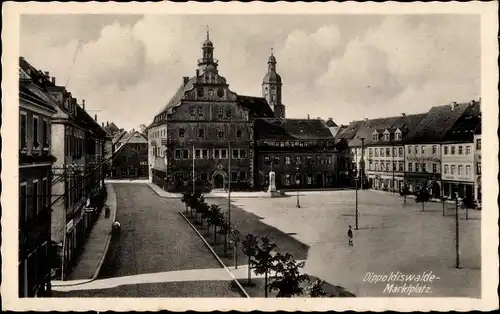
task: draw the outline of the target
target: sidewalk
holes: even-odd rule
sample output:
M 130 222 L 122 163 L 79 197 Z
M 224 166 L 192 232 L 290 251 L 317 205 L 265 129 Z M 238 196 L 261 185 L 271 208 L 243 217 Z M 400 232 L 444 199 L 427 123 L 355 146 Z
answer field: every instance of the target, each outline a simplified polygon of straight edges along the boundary
M 159 196 L 163 198 L 182 198 L 182 194 L 180 193 L 171 193 L 166 191 L 162 189 L 158 186 L 157 185 L 152 183 L 148 183 L 148 186 Z
M 61 281 L 52 281 L 52 286 L 62 286 L 79 284 L 94 280 L 98 275 L 106 255 L 111 237 L 111 228 L 116 216 L 116 209 L 117 205 L 115 189 L 112 184 L 106 184 L 107 194 L 105 205 L 110 208 L 110 218 L 105 218 L 105 209 L 102 210 L 98 219 L 92 229 L 84 246 L 83 252 L 80 256 L 74 269 L 68 277 L 69 280 Z

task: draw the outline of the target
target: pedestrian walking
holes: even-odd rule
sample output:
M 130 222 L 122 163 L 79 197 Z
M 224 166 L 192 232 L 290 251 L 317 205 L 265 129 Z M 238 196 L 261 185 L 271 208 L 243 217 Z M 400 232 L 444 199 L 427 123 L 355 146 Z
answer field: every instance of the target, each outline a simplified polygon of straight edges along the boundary
M 349 239 L 349 246 L 353 246 L 353 232 L 351 226 L 352 225 L 349 225 L 349 229 L 348 230 L 347 235 Z

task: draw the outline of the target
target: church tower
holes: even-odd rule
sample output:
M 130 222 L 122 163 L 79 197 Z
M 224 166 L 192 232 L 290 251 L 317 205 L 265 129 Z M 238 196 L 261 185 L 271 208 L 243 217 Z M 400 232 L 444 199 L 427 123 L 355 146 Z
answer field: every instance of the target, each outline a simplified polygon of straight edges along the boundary
M 285 118 L 285 107 L 282 103 L 282 86 L 281 77 L 276 72 L 276 59 L 271 49 L 271 54 L 268 60 L 268 71 L 264 77 L 262 85 L 262 94 L 274 112 L 277 118 Z
M 204 72 L 207 67 L 213 69 L 217 69 L 218 63 L 218 61 L 213 57 L 214 46 L 209 36 L 210 36 L 208 28 L 207 29 L 207 35 L 206 39 L 203 44 L 202 49 L 202 58 L 198 60 L 198 65 L 200 72 Z

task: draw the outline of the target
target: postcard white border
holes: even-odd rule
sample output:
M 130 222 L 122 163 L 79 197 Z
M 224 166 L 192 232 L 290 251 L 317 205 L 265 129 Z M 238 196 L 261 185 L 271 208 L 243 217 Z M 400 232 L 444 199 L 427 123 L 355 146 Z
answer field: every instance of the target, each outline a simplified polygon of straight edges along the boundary
M 2 66 L 3 76 L 2 85 L 3 97 L 2 132 L 3 136 L 2 163 L 2 240 L 2 297 L 3 309 L 18 310 L 61 310 L 72 311 L 95 310 L 99 311 L 154 310 L 166 309 L 174 311 L 191 310 L 255 310 L 313 310 L 317 311 L 334 310 L 382 311 L 387 310 L 407 311 L 448 310 L 489 310 L 498 308 L 497 288 L 498 284 L 498 208 L 497 204 L 498 186 L 497 178 L 498 168 L 497 158 L 498 152 L 497 124 L 498 110 L 498 68 L 497 64 L 498 48 L 496 37 L 498 26 L 497 16 L 498 2 L 440 3 L 396 3 L 392 2 L 378 3 L 264 3 L 260 2 L 248 3 L 233 2 L 229 3 L 120 3 L 17 3 L 4 3 L 2 13 L 3 21 L 2 40 L 3 45 Z M 480 14 L 481 18 L 482 81 L 481 85 L 483 137 L 483 174 L 482 263 L 482 299 L 452 298 L 374 298 L 290 299 L 217 299 L 193 299 L 121 298 L 117 299 L 95 298 L 91 300 L 66 298 L 38 299 L 18 299 L 17 294 L 17 256 L 18 240 L 17 221 L 18 193 L 18 163 L 17 150 L 18 102 L 17 71 L 19 52 L 19 14 L 72 14 L 106 13 L 111 14 L 324 14 L 428 14 L 436 13 L 453 14 Z

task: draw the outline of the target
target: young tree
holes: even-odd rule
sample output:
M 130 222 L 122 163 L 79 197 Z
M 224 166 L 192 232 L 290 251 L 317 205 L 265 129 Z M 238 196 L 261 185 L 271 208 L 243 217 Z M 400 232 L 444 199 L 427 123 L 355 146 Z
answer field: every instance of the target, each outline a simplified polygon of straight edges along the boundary
M 201 201 L 198 207 L 198 213 L 200 213 L 201 220 L 200 220 L 202 228 L 203 226 L 203 220 L 206 219 L 209 208 L 209 206 L 203 199 L 202 203 Z
M 303 262 L 298 263 L 291 254 L 287 253 L 283 254 L 277 252 L 276 257 L 277 263 L 274 268 L 275 272 L 275 275 L 271 277 L 271 281 L 269 285 L 269 291 L 277 290 L 278 292 L 276 297 L 281 297 L 290 298 L 296 295 L 303 295 L 304 289 L 301 285 L 304 281 L 308 280 L 308 276 L 300 273 L 300 268 L 303 268 L 305 263 Z
M 250 234 L 246 235 L 242 243 L 242 250 L 244 254 L 248 257 L 248 285 L 251 285 L 251 271 L 253 262 L 252 258 L 256 255 L 258 247 L 258 241 L 257 237 L 250 233 Z
M 422 203 L 422 211 L 425 211 L 424 205 L 426 201 L 427 202 L 430 201 L 430 194 L 427 188 L 425 187 L 424 187 L 417 193 L 416 202 L 418 203 Z
M 327 297 L 327 293 L 324 289 L 323 286 L 325 282 L 324 280 L 318 280 L 315 280 L 311 285 L 306 288 L 307 294 L 308 292 L 309 297 L 315 298 L 322 297 Z
M 217 241 L 217 226 L 219 226 L 221 222 L 221 217 L 223 217 L 220 206 L 215 204 L 211 204 L 213 205 L 210 205 L 210 215 L 209 220 L 211 225 L 214 226 L 214 243 L 218 242 Z
M 276 244 L 270 242 L 270 240 L 266 237 L 262 237 L 258 246 L 257 251 L 255 255 L 255 260 L 254 267 L 256 274 L 265 274 L 265 296 L 267 299 L 268 293 L 268 275 L 274 268 L 276 260 L 275 255 L 273 255 L 273 250 L 277 248 Z
M 188 208 L 191 196 L 191 192 L 187 190 L 185 190 L 182 195 L 181 201 L 185 204 L 185 209 L 186 215 L 188 212 Z
M 228 256 L 227 252 L 228 244 L 228 233 L 230 232 L 231 228 L 227 220 L 222 214 L 222 217 L 220 219 L 220 224 L 219 233 L 223 234 L 224 236 L 224 254 L 226 258 Z

